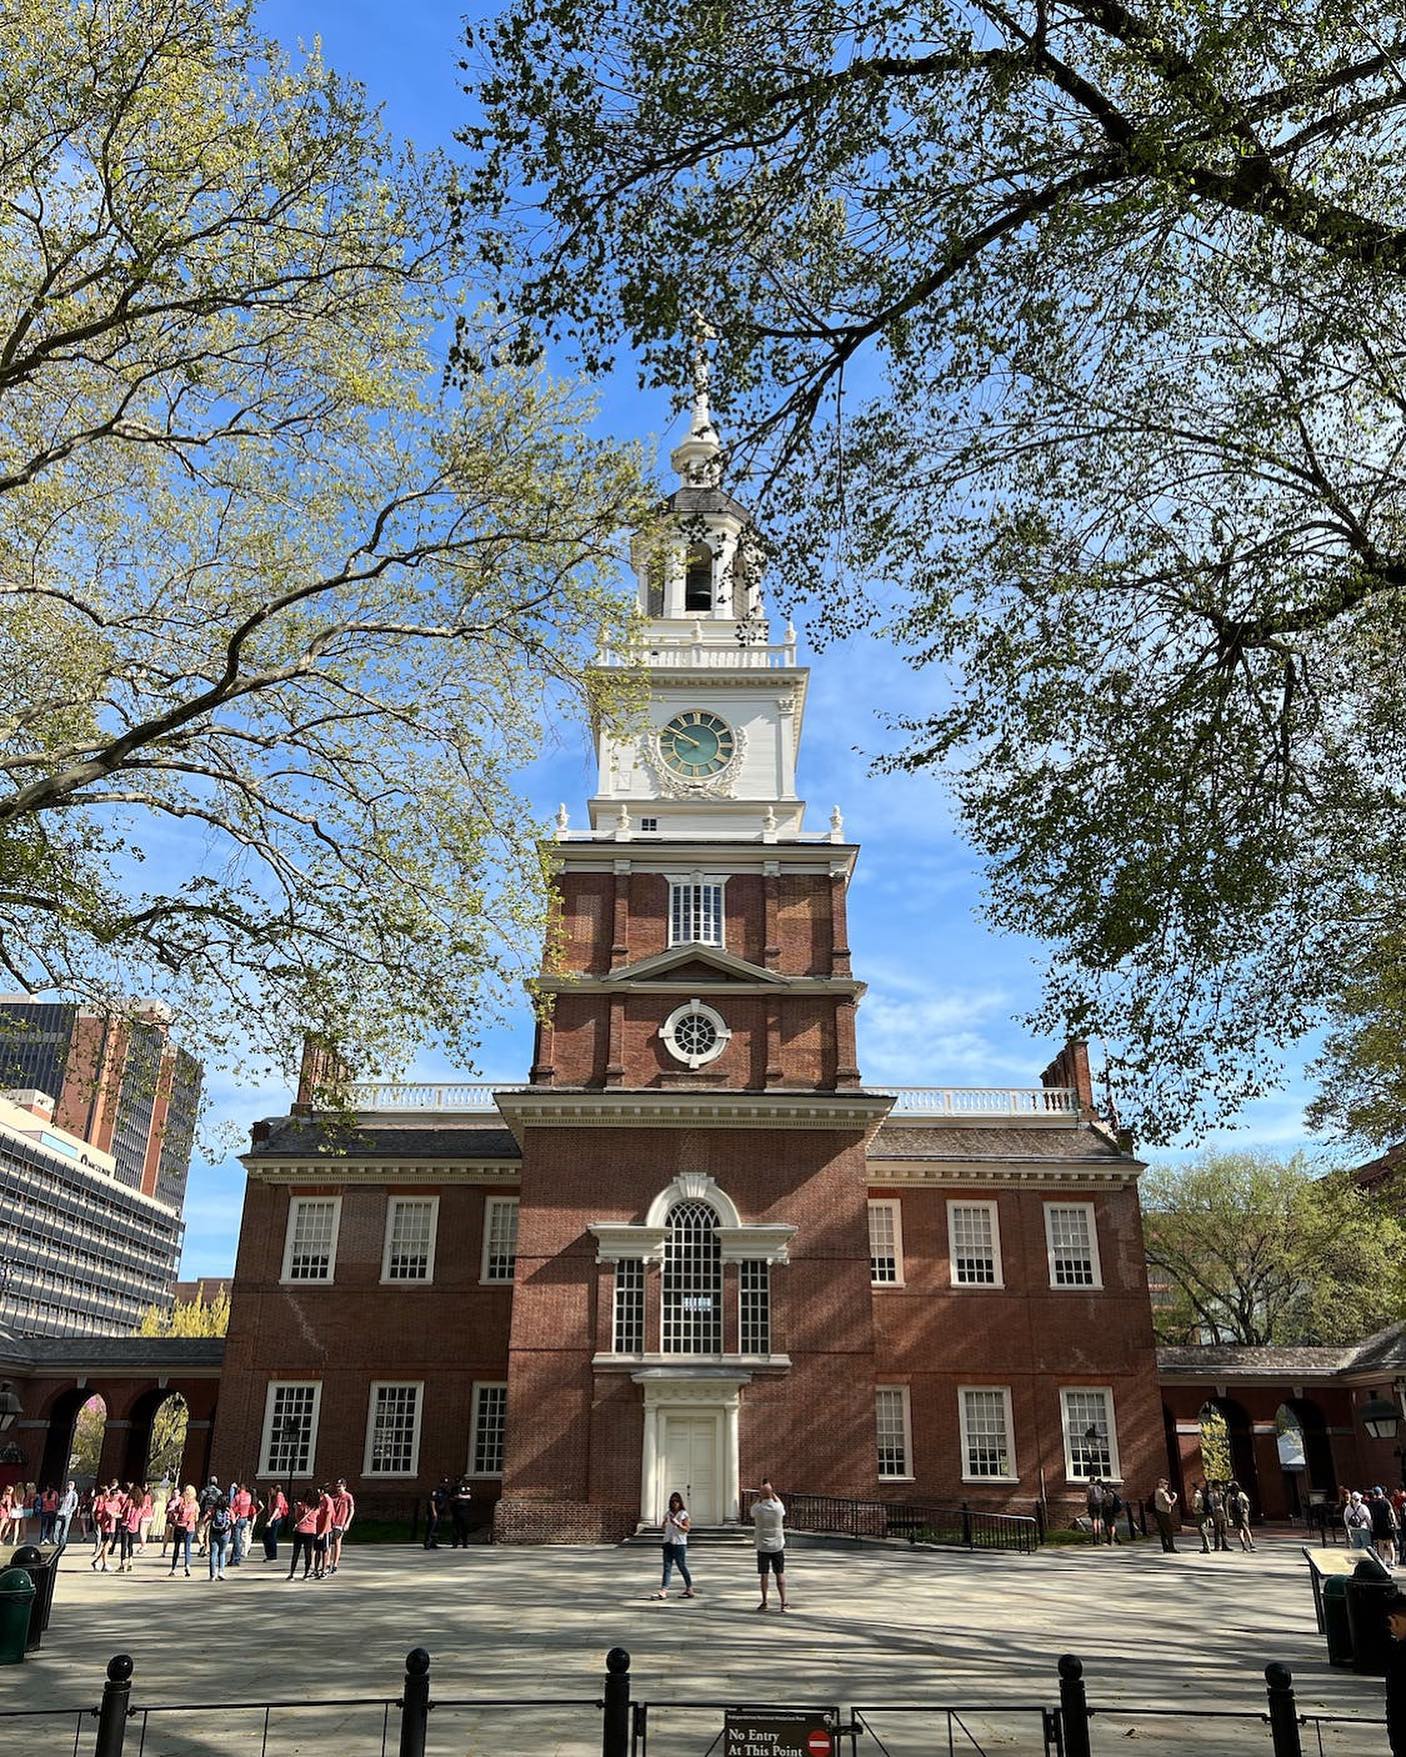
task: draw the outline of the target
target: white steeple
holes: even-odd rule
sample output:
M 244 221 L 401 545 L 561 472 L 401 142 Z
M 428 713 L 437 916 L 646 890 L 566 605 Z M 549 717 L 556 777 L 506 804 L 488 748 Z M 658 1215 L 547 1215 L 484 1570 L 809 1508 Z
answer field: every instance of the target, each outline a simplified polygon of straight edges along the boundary
M 645 623 L 634 659 L 643 658 L 650 675 L 649 728 L 624 739 L 603 731 L 599 747 L 600 779 L 590 806 L 592 828 L 620 842 L 648 837 L 773 842 L 801 833 L 804 807 L 796 792 L 796 760 L 808 673 L 797 665 L 795 630 L 772 646 L 770 624 L 762 614 L 759 545 L 749 512 L 721 484 L 727 456 L 710 409 L 708 363 L 701 338 L 694 369 L 687 433 L 669 454 L 680 483 L 666 500 L 660 525 L 637 538 L 631 549 Z M 609 668 L 624 662 L 627 655 L 604 652 L 600 662 Z

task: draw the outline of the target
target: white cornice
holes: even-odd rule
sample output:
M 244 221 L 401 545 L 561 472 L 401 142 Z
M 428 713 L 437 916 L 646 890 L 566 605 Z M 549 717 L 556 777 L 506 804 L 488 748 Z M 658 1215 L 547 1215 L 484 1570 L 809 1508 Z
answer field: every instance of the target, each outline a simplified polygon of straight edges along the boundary
M 512 1160 L 457 1162 L 430 1158 L 420 1159 L 399 1158 L 379 1160 L 326 1157 L 315 1159 L 270 1160 L 250 1155 L 239 1158 L 251 1180 L 270 1184 L 339 1183 L 375 1185 L 392 1181 L 457 1184 L 489 1184 L 516 1183 L 520 1178 L 520 1161 Z
M 1115 1162 L 1018 1158 L 967 1160 L 936 1157 L 926 1160 L 917 1157 L 896 1161 L 871 1156 L 867 1166 L 867 1179 L 872 1186 L 967 1185 L 1053 1184 L 1103 1188 L 1135 1185 L 1143 1168 L 1136 1162 Z
M 533 978 L 531 986 L 534 991 L 571 994 L 634 993 L 769 996 L 790 994 L 804 997 L 819 994 L 839 994 L 861 998 L 867 991 L 867 984 L 851 978 L 788 976 L 769 981 L 734 979 L 702 980 L 695 977 L 623 977 L 618 971 L 606 976 L 578 977 L 570 974 Z
M 615 1089 L 587 1091 L 542 1086 L 500 1094 L 499 1109 L 516 1135 L 525 1127 L 673 1128 L 702 1126 L 765 1129 L 830 1129 L 869 1133 L 885 1118 L 893 1099 L 864 1093 L 827 1094 L 774 1091 L 709 1091 Z

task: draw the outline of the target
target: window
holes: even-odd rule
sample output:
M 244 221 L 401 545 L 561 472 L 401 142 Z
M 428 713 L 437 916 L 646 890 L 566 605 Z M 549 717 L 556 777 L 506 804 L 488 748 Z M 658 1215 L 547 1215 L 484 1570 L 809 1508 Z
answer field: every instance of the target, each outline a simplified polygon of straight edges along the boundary
M 707 611 L 713 608 L 713 579 L 714 559 L 712 550 L 706 543 L 696 542 L 689 547 L 686 562 L 684 611 Z
M 872 1286 L 903 1285 L 901 1217 L 900 1203 L 896 1200 L 871 1200 L 868 1205 L 869 1239 Z
M 290 1203 L 282 1277 L 284 1281 L 311 1282 L 331 1282 L 334 1275 L 341 1197 L 321 1198 L 294 1197 Z
M 511 1283 L 515 1274 L 518 1221 L 518 1199 L 491 1197 L 486 1200 L 481 1280 L 486 1283 Z
M 1051 1287 L 1096 1288 L 1102 1286 L 1093 1205 L 1089 1203 L 1046 1203 L 1045 1212 Z
M 659 822 L 658 817 L 642 816 L 640 820 L 640 830 L 645 833 L 653 833 L 659 830 Z
M 378 1383 L 371 1386 L 364 1468 L 364 1474 L 371 1476 L 416 1476 L 418 1469 L 419 1425 L 422 1387 L 420 1383 Z
M 949 1251 L 952 1284 L 958 1286 L 1002 1286 L 997 1203 L 993 1201 L 965 1202 L 950 1201 L 948 1206 Z
M 381 1277 L 383 1282 L 428 1282 L 432 1280 L 437 1226 L 438 1197 L 392 1197 L 388 1201 L 386 1230 Z
M 694 1071 L 720 1057 L 730 1041 L 731 1032 L 721 1014 L 714 1008 L 694 999 L 675 1009 L 661 1026 L 659 1035 L 671 1055 Z
M 644 1346 L 645 1281 L 643 1261 L 639 1259 L 624 1259 L 615 1264 L 613 1344 L 616 1353 L 642 1353 Z
M 313 1474 L 321 1390 L 320 1382 L 270 1382 L 267 1392 L 265 1418 L 261 1449 L 261 1475 L 278 1479 L 309 1477 Z
M 662 1350 L 672 1354 L 716 1354 L 721 1352 L 721 1301 L 722 1283 L 721 1250 L 715 1212 L 707 1202 L 691 1199 L 676 1203 L 668 1212 L 662 1283 Z
M 959 1409 L 964 1480 L 1016 1480 L 1011 1439 L 1012 1425 L 1009 1389 L 1004 1387 L 959 1388 Z
M 723 883 L 709 880 L 690 879 L 670 881 L 670 944 L 698 943 L 719 946 L 724 944 L 723 915 Z
M 740 1349 L 743 1354 L 765 1355 L 770 1353 L 770 1265 L 764 1261 L 743 1261 L 740 1266 Z
M 477 1383 L 474 1388 L 470 1472 L 474 1477 L 499 1476 L 503 1473 L 507 1390 L 506 1383 Z
M 1061 1391 L 1061 1404 L 1064 1435 L 1067 1480 L 1086 1481 L 1095 1476 L 1121 1479 L 1111 1389 L 1081 1387 Z
M 876 1389 L 876 1404 L 878 1475 L 880 1479 L 911 1479 L 910 1461 L 911 1453 L 908 1391 L 906 1387 L 881 1387 Z

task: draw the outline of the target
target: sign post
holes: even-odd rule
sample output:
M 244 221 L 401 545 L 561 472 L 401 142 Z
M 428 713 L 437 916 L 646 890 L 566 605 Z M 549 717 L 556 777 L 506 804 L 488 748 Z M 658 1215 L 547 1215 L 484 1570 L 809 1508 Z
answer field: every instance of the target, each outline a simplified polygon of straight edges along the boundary
M 761 1706 L 756 1708 L 730 1707 L 725 1710 L 722 1757 L 836 1757 L 836 1733 L 839 1717 L 837 1708 L 807 1709 L 784 1709 Z

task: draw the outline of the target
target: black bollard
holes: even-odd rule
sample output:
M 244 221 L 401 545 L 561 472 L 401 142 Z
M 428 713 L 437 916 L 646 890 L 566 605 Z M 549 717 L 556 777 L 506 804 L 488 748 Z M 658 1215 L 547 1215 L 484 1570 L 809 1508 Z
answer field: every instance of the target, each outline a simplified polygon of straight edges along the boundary
M 427 1738 L 430 1684 L 429 1679 L 430 1656 L 424 1648 L 415 1648 L 406 1655 L 405 1676 L 401 1706 L 399 1757 L 424 1757 Z
M 606 1674 L 603 1697 L 603 1730 L 602 1749 L 603 1757 L 629 1757 L 631 1738 L 630 1681 L 629 1673 L 630 1654 L 617 1646 L 606 1655 Z
M 1288 1667 L 1277 1661 L 1265 1667 L 1269 1717 L 1274 1757 L 1302 1757 L 1301 1740 L 1291 1673 Z
M 122 1757 L 129 1707 L 133 1662 L 130 1656 L 121 1653 L 109 1661 L 98 1718 L 98 1726 L 93 1757 Z
M 1067 1654 L 1060 1657 L 1058 1663 L 1061 1716 L 1064 1734 L 1063 1757 L 1091 1757 L 1089 1719 L 1082 1663 L 1076 1656 Z

